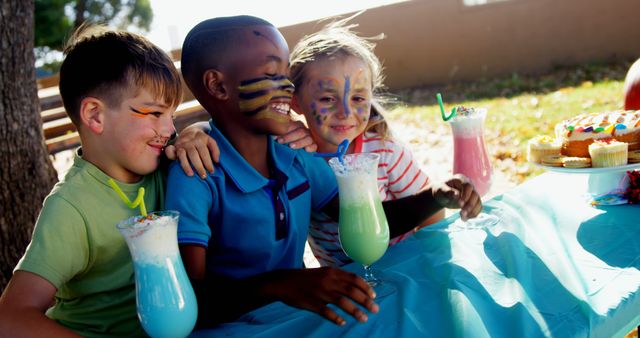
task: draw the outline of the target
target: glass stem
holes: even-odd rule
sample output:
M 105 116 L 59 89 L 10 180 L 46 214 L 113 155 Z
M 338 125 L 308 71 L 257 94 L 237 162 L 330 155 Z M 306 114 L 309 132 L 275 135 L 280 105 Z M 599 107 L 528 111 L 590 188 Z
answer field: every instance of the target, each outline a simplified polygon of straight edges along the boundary
M 375 281 L 375 279 L 372 273 L 371 268 L 369 265 L 364 265 L 364 280 L 371 284 L 371 282 Z

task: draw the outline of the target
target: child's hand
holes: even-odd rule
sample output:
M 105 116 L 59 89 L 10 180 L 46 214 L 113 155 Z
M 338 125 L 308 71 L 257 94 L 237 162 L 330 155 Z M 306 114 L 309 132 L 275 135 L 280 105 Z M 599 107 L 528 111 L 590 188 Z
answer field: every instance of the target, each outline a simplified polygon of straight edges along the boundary
M 289 129 L 286 134 L 279 136 L 275 138 L 276 141 L 282 144 L 288 143 L 289 147 L 296 149 L 304 148 L 308 152 L 313 152 L 317 150 L 317 145 L 311 136 L 309 131 L 307 127 L 300 121 L 293 121 L 290 125 Z
M 338 325 L 343 325 L 347 322 L 327 305 L 332 304 L 340 308 L 361 322 L 366 322 L 368 317 L 355 303 L 360 305 L 372 313 L 377 313 L 379 309 L 378 305 L 374 302 L 375 294 L 372 288 L 360 277 L 352 273 L 339 269 L 338 268 L 322 268 L 287 270 L 278 271 L 276 279 L 271 290 L 279 300 L 289 305 L 315 312 Z
M 433 191 L 433 195 L 437 202 L 443 207 L 456 209 L 461 207 L 460 215 L 463 221 L 476 217 L 481 212 L 482 208 L 481 198 L 470 181 L 465 176 L 457 174 L 450 179 L 444 182 L 444 184 L 438 187 L 434 187 Z
M 215 140 L 208 135 L 202 128 L 208 128 L 208 124 L 205 126 L 201 124 L 194 124 L 184 129 L 179 135 L 174 145 L 170 145 L 165 148 L 165 155 L 171 160 L 179 159 L 181 167 L 188 176 L 193 176 L 193 172 L 191 164 L 201 178 L 206 178 L 207 172 L 212 173 L 214 172 L 213 162 L 218 162 L 219 158 L 219 149 Z

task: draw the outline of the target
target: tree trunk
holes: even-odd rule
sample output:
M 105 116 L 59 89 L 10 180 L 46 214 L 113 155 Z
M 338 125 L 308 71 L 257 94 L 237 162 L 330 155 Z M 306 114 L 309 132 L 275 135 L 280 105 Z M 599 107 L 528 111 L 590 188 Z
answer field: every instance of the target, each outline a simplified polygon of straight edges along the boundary
M 0 141 L 0 237 L 0 291 L 4 289 L 12 274 L 13 269 L 26 248 L 43 201 L 57 179 L 44 142 L 36 82 L 33 47 L 34 35 L 34 0 L 0 0 Z

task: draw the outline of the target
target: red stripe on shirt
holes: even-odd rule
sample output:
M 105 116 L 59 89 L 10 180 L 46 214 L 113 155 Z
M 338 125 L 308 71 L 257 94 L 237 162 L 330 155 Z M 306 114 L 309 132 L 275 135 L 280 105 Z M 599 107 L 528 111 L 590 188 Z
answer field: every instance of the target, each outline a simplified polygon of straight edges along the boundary
M 375 137 L 371 138 L 363 139 L 364 143 L 366 143 L 374 141 L 382 141 L 382 137 L 380 136 Z
M 420 186 L 419 191 L 423 190 L 428 184 L 429 182 L 429 178 L 428 175 L 425 179 L 424 183 Z
M 358 153 L 362 152 L 362 147 L 363 143 L 364 133 L 362 133 L 355 138 L 353 142 L 354 142 L 354 153 Z
M 403 192 L 413 185 L 413 184 L 417 179 L 419 177 L 421 173 L 419 172 L 417 172 L 415 176 L 413 178 L 410 183 L 405 186 L 404 188 L 399 191 L 395 191 L 395 193 L 401 193 Z
M 395 168 L 401 161 L 404 156 L 404 150 L 403 150 L 396 162 L 391 168 L 387 170 L 387 174 L 388 174 L 395 169 Z
M 390 185 L 392 185 L 396 183 L 402 179 L 406 174 L 412 166 L 413 165 L 413 161 L 411 161 L 407 166 L 400 176 L 395 180 L 393 182 L 389 182 Z

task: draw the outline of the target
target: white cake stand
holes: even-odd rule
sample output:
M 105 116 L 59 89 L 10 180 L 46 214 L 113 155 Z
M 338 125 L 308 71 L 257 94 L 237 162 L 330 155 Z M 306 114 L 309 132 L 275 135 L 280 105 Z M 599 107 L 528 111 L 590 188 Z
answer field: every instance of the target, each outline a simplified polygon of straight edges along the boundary
M 536 166 L 552 172 L 575 174 L 585 174 L 589 175 L 587 193 L 597 202 L 602 202 L 612 196 L 620 196 L 624 193 L 629 184 L 629 180 L 626 172 L 640 168 L 640 163 L 635 163 L 622 166 L 599 168 L 576 168 L 554 167 L 535 164 Z M 595 203 L 599 205 L 604 203 Z M 622 201 L 621 196 L 620 201 Z

